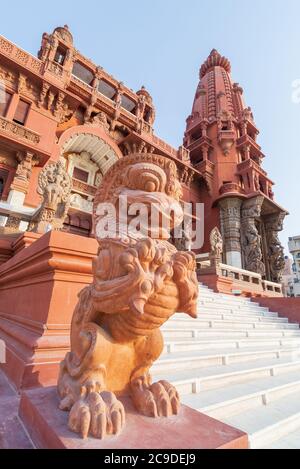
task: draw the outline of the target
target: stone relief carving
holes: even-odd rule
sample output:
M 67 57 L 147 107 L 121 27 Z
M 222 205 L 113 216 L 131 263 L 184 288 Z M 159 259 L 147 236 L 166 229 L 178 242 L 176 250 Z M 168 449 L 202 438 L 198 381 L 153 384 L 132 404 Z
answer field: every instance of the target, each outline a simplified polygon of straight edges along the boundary
M 263 197 L 259 196 L 244 202 L 242 209 L 242 248 L 244 263 L 244 269 L 261 274 L 263 277 L 265 274 L 265 266 L 262 260 L 261 236 L 259 234 L 256 224 L 256 219 L 260 217 L 261 207 L 263 201 Z
M 78 304 L 74 312 L 71 329 L 71 350 L 61 364 L 58 389 L 61 400 L 60 408 L 69 412 L 69 428 L 85 437 L 89 434 L 97 438 L 103 438 L 107 435 L 119 433 L 125 424 L 125 411 L 119 397 L 129 394 L 137 410 L 144 415 L 151 417 L 165 417 L 178 413 L 180 403 L 176 388 L 164 380 L 152 384 L 149 369 L 162 352 L 163 340 L 159 327 L 178 310 L 196 317 L 197 283 L 194 254 L 189 252 L 179 252 L 168 241 L 169 235 L 159 224 L 159 239 L 151 239 L 145 232 L 136 237 L 131 231 L 124 233 L 122 219 L 117 218 L 116 225 L 120 229 L 118 237 L 110 236 L 104 237 L 100 227 L 103 217 L 99 211 L 100 204 L 109 202 L 117 208 L 120 195 L 126 195 L 130 202 L 142 202 L 149 206 L 153 201 L 157 204 L 162 219 L 168 216 L 165 208 L 171 204 L 177 207 L 176 213 L 172 212 L 171 226 L 176 226 L 182 222 L 183 213 L 179 202 L 181 190 L 176 174 L 176 167 L 173 162 L 162 156 L 151 154 L 137 154 L 124 157 L 114 164 L 105 175 L 96 195 L 94 203 L 94 218 L 95 234 L 99 244 L 99 253 L 93 264 L 93 283 L 81 291 Z
M 211 231 L 210 236 L 210 255 L 215 257 L 216 258 L 221 258 L 221 257 L 223 250 L 223 239 L 221 234 L 218 228 L 216 227 Z
M 281 283 L 283 271 L 285 267 L 285 262 L 284 249 L 280 242 L 278 234 L 283 228 L 283 221 L 286 215 L 283 211 L 281 213 L 269 216 L 265 222 L 266 234 L 268 250 L 268 256 L 270 273 L 271 281 L 278 283 Z
M 37 105 L 41 108 L 44 104 L 46 99 L 47 94 L 50 88 L 50 85 L 48 83 L 44 82 L 43 81 L 42 87 L 39 98 Z
M 39 174 L 37 191 L 42 197 L 42 205 L 36 217 L 31 222 L 30 229 L 34 231 L 43 232 L 48 231 L 50 228 L 54 230 L 61 230 L 70 205 L 71 183 L 71 179 L 66 171 L 62 162 L 58 160 L 58 162 L 48 164 Z
M 38 158 L 33 153 L 27 152 L 17 152 L 16 157 L 18 164 L 15 177 L 28 183 L 31 177 L 33 167 L 38 164 Z
M 101 112 L 98 113 L 90 118 L 89 122 L 87 122 L 87 124 L 93 126 L 97 126 L 101 127 L 107 132 L 108 132 L 110 128 L 110 123 L 109 125 L 107 117 L 105 113 L 101 111 Z

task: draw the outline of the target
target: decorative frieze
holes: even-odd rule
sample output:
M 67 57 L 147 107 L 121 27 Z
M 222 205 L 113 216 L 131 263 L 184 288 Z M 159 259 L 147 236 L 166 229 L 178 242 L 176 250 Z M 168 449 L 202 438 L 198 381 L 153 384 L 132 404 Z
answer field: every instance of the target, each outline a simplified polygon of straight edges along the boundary
M 6 132 L 12 136 L 12 137 L 21 139 L 26 140 L 34 144 L 38 144 L 40 141 L 40 135 L 18 124 L 3 117 L 0 117 L 0 131 L 2 131 Z

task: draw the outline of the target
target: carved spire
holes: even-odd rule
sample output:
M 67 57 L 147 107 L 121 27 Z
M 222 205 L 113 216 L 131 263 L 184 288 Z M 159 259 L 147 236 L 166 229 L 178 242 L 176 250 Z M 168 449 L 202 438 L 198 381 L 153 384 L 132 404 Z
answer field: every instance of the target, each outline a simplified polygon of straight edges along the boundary
M 200 79 L 202 79 L 211 68 L 218 66 L 224 68 L 227 73 L 231 73 L 231 65 L 228 59 L 223 56 L 215 49 L 213 49 L 208 57 L 202 65 L 200 69 Z

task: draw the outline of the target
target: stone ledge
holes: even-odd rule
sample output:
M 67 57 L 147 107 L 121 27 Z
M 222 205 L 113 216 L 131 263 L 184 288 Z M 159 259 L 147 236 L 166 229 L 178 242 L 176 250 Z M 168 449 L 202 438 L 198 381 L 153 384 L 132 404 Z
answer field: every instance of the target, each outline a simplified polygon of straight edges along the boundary
M 126 426 L 119 436 L 111 436 L 103 440 L 98 440 L 94 438 L 87 438 L 85 441 L 67 428 L 68 413 L 58 409 L 58 398 L 55 387 L 47 387 L 22 392 L 19 415 L 33 442 L 39 448 L 62 449 L 248 449 L 248 438 L 247 434 L 203 414 L 186 406 L 182 405 L 179 415 L 167 419 L 163 418 L 154 419 L 140 415 L 135 410 L 129 398 L 122 399 L 126 410 Z

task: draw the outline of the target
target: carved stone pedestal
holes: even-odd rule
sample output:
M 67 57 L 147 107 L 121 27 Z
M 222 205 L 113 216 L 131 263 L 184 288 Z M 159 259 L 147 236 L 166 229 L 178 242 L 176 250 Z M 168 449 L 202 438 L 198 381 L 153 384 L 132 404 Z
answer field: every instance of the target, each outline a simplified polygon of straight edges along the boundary
M 167 418 L 154 418 L 142 416 L 134 408 L 130 399 L 125 398 L 121 399 L 126 411 L 127 420 L 125 427 L 120 435 L 107 437 L 101 440 L 90 437 L 84 440 L 68 429 L 68 413 L 58 409 L 58 395 L 55 387 L 49 387 L 22 392 L 19 414 L 34 444 L 39 448 L 62 449 L 218 449 L 248 449 L 248 439 L 247 434 L 203 414 L 186 406 L 182 406 L 178 415 Z
M 16 244 L 16 254 L 0 267 L 0 339 L 4 340 L 6 347 L 6 363 L 0 365 L 17 389 L 56 383 L 59 364 L 69 347 L 69 332 L 72 313 L 77 300 L 77 295 L 80 290 L 92 281 L 92 258 L 97 254 L 97 242 L 93 239 L 85 239 L 84 244 L 81 237 L 61 232 L 50 232 L 42 236 L 32 233 L 22 236 Z

